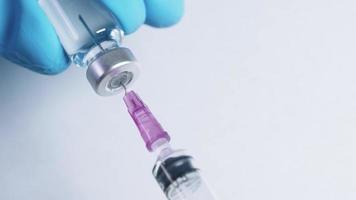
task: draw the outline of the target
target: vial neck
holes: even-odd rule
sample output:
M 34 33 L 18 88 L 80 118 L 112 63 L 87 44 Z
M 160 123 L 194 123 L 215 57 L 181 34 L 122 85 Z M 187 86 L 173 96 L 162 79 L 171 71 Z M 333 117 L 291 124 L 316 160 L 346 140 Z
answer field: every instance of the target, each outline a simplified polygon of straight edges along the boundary
M 78 50 L 77 50 L 75 54 L 71 55 L 72 61 L 77 65 L 81 67 L 87 67 L 94 61 L 99 57 L 104 54 L 104 53 L 120 47 L 121 46 L 124 35 L 123 31 L 121 29 L 115 28 L 111 29 L 110 28 L 106 29 L 103 29 L 104 31 L 94 38 L 90 38 L 92 40 L 83 46 Z
M 107 52 L 117 48 L 119 48 L 119 44 L 114 40 L 108 40 L 100 43 L 100 46 L 98 45 L 92 47 L 88 50 L 85 50 L 81 51 L 73 56 L 72 59 L 75 64 L 81 67 L 87 68 L 85 67 L 87 67 L 92 63 L 99 57 L 106 53 Z

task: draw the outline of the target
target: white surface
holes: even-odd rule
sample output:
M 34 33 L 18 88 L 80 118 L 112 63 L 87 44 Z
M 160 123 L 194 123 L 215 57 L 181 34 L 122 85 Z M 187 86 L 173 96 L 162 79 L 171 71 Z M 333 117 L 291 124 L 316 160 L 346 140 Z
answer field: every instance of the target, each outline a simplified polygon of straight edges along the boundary
M 213 1 L 194 0 L 187 2 L 187 13 L 182 23 L 174 28 L 159 31 L 146 27 L 127 39 L 126 45 L 132 48 L 142 63 L 141 76 L 135 87 L 173 137 L 175 146 L 188 149 L 199 160 L 208 180 L 222 200 L 301 200 L 356 200 L 356 78 L 356 48 L 356 1 L 295 0 L 291 1 L 276 0 L 264 1 L 249 0 L 233 1 L 229 0 Z M 0 200 L 73 200 L 164 199 L 150 172 L 154 159 L 148 154 L 125 110 L 120 96 L 112 98 L 103 98 L 95 95 L 85 79 L 85 72 L 77 68 L 72 68 L 59 76 L 51 77 L 41 76 L 5 62 L 1 64 L 0 97 Z

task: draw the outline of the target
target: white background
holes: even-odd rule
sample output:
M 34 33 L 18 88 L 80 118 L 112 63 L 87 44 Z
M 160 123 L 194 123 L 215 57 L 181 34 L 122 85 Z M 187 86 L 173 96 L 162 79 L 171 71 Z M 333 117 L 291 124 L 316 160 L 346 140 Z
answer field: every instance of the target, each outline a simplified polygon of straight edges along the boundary
M 186 148 L 198 161 L 212 187 L 222 200 L 352 200 L 356 199 L 356 40 L 356 1 L 302 0 L 222 0 L 216 1 L 194 0 L 187 1 L 185 17 L 179 25 L 171 29 L 157 30 L 146 27 L 126 39 L 125 45 L 132 48 L 142 65 L 140 77 L 134 88 L 146 101 L 167 130 L 172 134 L 173 144 L 179 148 Z M 165 199 L 150 173 L 155 158 L 145 151 L 143 143 L 125 109 L 120 95 L 110 98 L 103 98 L 94 94 L 85 77 L 85 70 L 73 67 L 61 75 L 50 77 L 39 75 L 11 64 L 3 59 L 0 70 L 0 200 L 116 200 Z

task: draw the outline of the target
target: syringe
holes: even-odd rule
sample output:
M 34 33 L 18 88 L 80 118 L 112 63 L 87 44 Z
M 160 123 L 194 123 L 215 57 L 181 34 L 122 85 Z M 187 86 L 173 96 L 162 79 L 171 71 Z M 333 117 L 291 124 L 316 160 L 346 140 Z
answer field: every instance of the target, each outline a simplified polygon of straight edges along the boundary
M 158 157 L 153 169 L 153 175 L 168 199 L 171 200 L 211 200 L 215 199 L 213 195 L 202 178 L 199 170 L 193 165 L 192 161 L 193 161 L 192 157 L 179 150 L 173 150 L 170 145 L 170 137 L 166 131 L 162 127 L 158 121 L 153 115 L 149 109 L 134 91 L 131 91 L 125 94 L 124 101 L 132 118 L 137 126 L 148 151 L 157 153 Z
M 118 93 L 134 82 L 138 74 L 136 59 L 130 50 L 121 46 L 122 40 L 124 35 L 117 20 L 107 8 L 98 0 L 38 0 L 41 6 L 52 23 L 65 50 L 75 64 L 79 66 L 87 68 L 87 78 L 96 93 L 102 96 L 110 96 Z M 201 177 L 199 171 L 192 163 L 192 157 L 185 154 L 181 151 L 177 151 L 172 149 L 169 144 L 170 138 L 168 134 L 161 126 L 141 99 L 132 91 L 125 94 L 124 100 L 128 108 L 129 113 L 135 122 L 149 151 L 158 153 L 158 158 L 153 170 L 153 175 L 165 193 L 168 199 L 175 200 L 181 199 L 208 200 L 214 199 Z

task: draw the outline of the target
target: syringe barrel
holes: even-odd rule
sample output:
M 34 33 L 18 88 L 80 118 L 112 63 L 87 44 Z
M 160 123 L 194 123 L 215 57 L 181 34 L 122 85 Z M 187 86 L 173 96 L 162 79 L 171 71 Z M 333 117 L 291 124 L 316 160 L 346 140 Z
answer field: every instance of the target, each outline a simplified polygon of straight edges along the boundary
M 168 199 L 171 200 L 212 200 L 216 199 L 207 185 L 205 181 L 202 177 L 201 172 L 194 166 L 192 157 L 188 155 L 181 151 L 172 151 L 171 154 L 159 157 L 153 169 L 153 175 Z
M 215 199 L 211 191 L 210 191 L 201 175 L 200 171 L 194 166 L 192 157 L 186 154 L 182 151 L 176 151 L 171 148 L 169 141 L 170 141 L 170 137 L 166 131 L 162 127 L 158 121 L 153 115 L 149 109 L 138 95 L 133 91 L 125 93 L 124 101 L 128 109 L 128 111 L 140 132 L 141 136 L 145 143 L 148 150 L 156 153 L 158 157 L 153 169 L 153 175 L 168 199 L 171 200 L 213 200 Z

